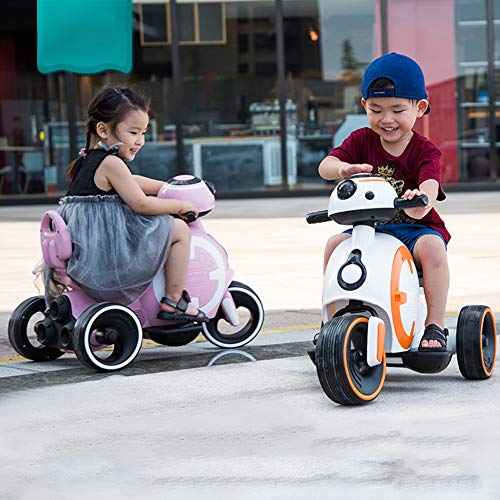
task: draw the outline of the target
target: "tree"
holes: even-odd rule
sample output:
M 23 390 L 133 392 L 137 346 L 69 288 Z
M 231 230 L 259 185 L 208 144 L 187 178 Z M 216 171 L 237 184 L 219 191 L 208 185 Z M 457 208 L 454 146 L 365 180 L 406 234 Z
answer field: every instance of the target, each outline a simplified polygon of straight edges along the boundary
M 343 53 L 341 61 L 342 68 L 345 70 L 354 70 L 358 67 L 358 62 L 355 56 L 353 47 L 349 39 L 345 39 L 342 44 L 342 53 Z

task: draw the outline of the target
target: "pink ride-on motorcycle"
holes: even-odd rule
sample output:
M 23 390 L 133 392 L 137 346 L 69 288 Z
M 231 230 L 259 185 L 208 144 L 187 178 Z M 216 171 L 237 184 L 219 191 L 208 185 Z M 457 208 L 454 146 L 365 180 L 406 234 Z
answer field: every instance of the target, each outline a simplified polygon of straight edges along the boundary
M 88 367 L 107 372 L 120 370 L 132 362 L 141 348 L 143 335 L 158 343 L 168 346 L 187 345 L 201 333 L 213 344 L 222 348 L 237 348 L 249 343 L 258 335 L 264 320 L 264 309 L 258 296 L 249 286 L 233 280 L 234 273 L 229 266 L 226 252 L 216 240 L 205 232 L 200 220 L 191 213 L 186 215 L 191 232 L 191 255 L 185 288 L 190 294 L 193 304 L 208 316 L 209 322 L 188 322 L 158 320 L 159 301 L 164 294 L 164 275 L 162 269 L 155 277 L 142 296 L 131 304 L 99 303 L 87 296 L 67 275 L 65 263 L 72 254 L 71 237 L 64 221 L 57 212 L 50 210 L 44 214 L 41 224 L 41 240 L 44 262 L 57 273 L 59 281 L 67 287 L 67 291 L 53 301 L 47 310 L 44 296 L 36 296 L 25 300 L 15 309 L 9 321 L 8 332 L 10 343 L 20 355 L 34 361 L 52 361 L 67 352 L 74 352 L 80 361 Z M 202 217 L 215 207 L 214 186 L 190 175 L 181 175 L 167 181 L 157 195 L 162 198 L 181 199 L 195 203 Z

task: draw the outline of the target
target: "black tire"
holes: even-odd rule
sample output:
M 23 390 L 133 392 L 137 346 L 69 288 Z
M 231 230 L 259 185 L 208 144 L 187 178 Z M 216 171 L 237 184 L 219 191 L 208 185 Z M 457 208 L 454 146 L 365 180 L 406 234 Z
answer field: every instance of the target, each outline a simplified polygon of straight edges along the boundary
M 147 336 L 153 341 L 159 344 L 172 347 L 177 347 L 186 345 L 192 342 L 198 337 L 201 332 L 201 327 L 200 330 L 193 332 L 184 332 L 164 334 L 152 333 L 148 333 Z
M 34 337 L 34 330 L 30 331 L 34 325 L 30 324 L 30 320 L 38 313 L 44 313 L 46 309 L 45 300 L 43 296 L 36 296 L 25 300 L 14 310 L 9 321 L 8 328 L 8 335 L 10 343 L 17 353 L 26 358 L 38 362 L 43 362 L 55 360 L 64 354 L 64 352 L 56 348 L 46 346 L 42 344 L 38 345 L 33 344 L 30 340 L 30 335 Z
M 134 312 L 125 306 L 111 303 L 98 303 L 88 308 L 78 317 L 73 330 L 73 344 L 75 353 L 80 361 L 88 367 L 104 372 L 118 371 L 132 362 L 137 355 L 142 344 L 142 327 L 139 320 Z M 110 332 L 117 337 L 114 341 L 105 341 L 106 348 L 103 352 L 103 343 L 96 340 L 95 334 L 105 334 Z
M 322 328 L 316 345 L 316 367 L 321 386 L 328 397 L 336 403 L 344 405 L 356 405 L 371 401 L 377 397 L 381 390 L 385 381 L 386 365 L 386 356 L 378 366 L 370 367 L 366 362 L 366 355 L 368 318 L 361 316 L 354 315 L 332 318 Z
M 232 281 L 227 289 L 231 294 L 237 308 L 247 309 L 249 316 L 249 320 L 235 331 L 230 333 L 226 333 L 222 332 L 221 323 L 229 325 L 220 306 L 215 317 L 208 322 L 202 324 L 202 328 L 203 334 L 208 341 L 217 346 L 223 348 L 236 348 L 245 345 L 251 341 L 257 336 L 261 329 L 264 321 L 264 310 L 261 302 L 258 296 L 251 288 L 244 284 L 236 281 Z
M 471 305 L 462 308 L 459 315 L 457 325 L 456 336 L 457 358 L 460 372 L 464 378 L 474 380 L 481 380 L 488 379 L 493 374 L 496 358 L 496 328 L 494 315 L 488 306 L 478 305 Z

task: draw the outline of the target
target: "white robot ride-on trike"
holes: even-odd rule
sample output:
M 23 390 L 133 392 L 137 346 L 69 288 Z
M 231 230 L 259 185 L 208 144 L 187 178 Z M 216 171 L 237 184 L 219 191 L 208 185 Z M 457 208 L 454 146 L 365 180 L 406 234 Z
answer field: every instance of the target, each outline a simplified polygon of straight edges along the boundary
M 307 222 L 311 224 L 333 220 L 340 224 L 353 225 L 352 237 L 338 245 L 329 259 L 324 278 L 322 313 L 323 321 L 315 352 L 310 353 L 316 367 L 321 386 L 329 398 L 339 404 L 352 405 L 368 402 L 376 398 L 384 384 L 387 366 L 402 366 L 421 373 L 436 373 L 445 369 L 456 352 L 461 374 L 467 379 L 487 379 L 493 374 L 496 356 L 496 328 L 493 312 L 485 305 L 472 305 L 463 307 L 459 315 L 456 330 L 449 333 L 446 352 L 419 352 L 418 347 L 423 334 L 427 308 L 414 261 L 408 248 L 393 236 L 374 230 L 377 224 L 390 221 L 399 210 L 428 204 L 425 196 L 415 197 L 412 201 L 398 198 L 395 190 L 387 180 L 369 174 L 358 174 L 339 183 L 330 198 L 328 210 L 307 214 Z

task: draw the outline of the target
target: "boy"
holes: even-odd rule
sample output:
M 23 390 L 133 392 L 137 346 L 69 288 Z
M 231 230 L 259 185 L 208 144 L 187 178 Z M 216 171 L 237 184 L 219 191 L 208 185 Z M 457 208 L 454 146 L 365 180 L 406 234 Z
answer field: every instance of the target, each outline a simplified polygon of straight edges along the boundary
M 417 119 L 430 112 L 423 72 L 418 64 L 407 56 L 391 52 L 375 60 L 369 65 L 363 77 L 361 103 L 367 114 L 369 127 L 354 131 L 339 147 L 334 148 L 318 167 L 320 176 L 328 180 L 343 178 L 359 173 L 369 173 L 386 178 L 402 198 L 411 199 L 416 195 L 427 194 L 430 203 L 424 207 L 407 209 L 401 212 L 389 224 L 379 225 L 377 229 L 394 235 L 408 247 L 423 274 L 424 288 L 428 311 L 425 323 L 426 328 L 419 347 L 419 351 L 445 351 L 447 331 L 444 327 L 444 320 L 449 281 L 446 247 L 450 237 L 444 223 L 433 207 L 436 201 L 446 199 L 441 184 L 441 153 L 435 145 L 412 129 Z M 339 243 L 351 236 L 347 232 L 330 237 L 325 249 L 324 263 L 325 269 L 332 252 Z

